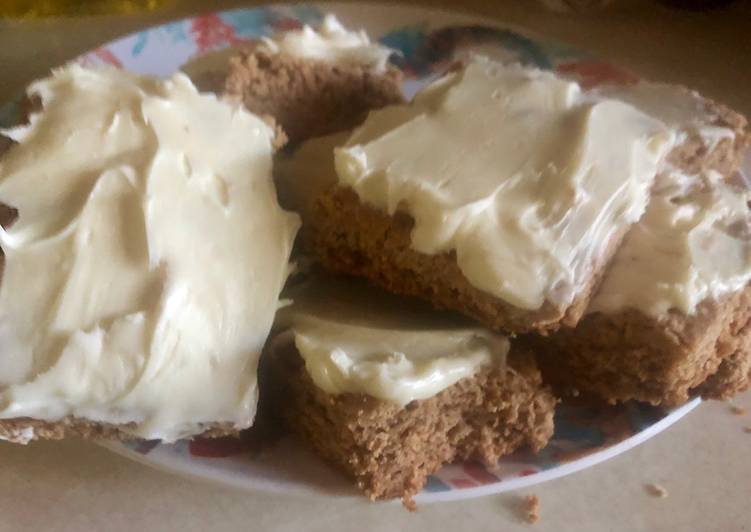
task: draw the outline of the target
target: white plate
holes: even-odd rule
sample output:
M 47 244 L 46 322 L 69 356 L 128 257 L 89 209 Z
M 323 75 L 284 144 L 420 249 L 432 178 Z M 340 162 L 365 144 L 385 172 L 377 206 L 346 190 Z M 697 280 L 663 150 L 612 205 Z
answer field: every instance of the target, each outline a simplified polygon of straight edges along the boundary
M 361 27 L 403 54 L 395 60 L 406 72 L 405 92 L 410 94 L 452 62 L 452 58 L 472 50 L 507 61 L 518 61 L 580 77 L 582 84 L 589 86 L 604 82 L 635 82 L 635 75 L 561 44 L 542 41 L 517 30 L 493 26 L 468 16 L 441 11 L 372 4 L 326 5 L 350 27 Z M 475 464 L 450 465 L 432 477 L 416 500 L 422 503 L 474 497 L 528 486 L 580 470 L 608 459 L 640 443 L 671 425 L 699 404 L 697 399 L 671 412 L 637 403 L 593 410 L 562 405 L 556 415 L 556 433 L 547 448 L 537 455 L 521 452 L 503 459 L 494 469 Z M 254 455 L 242 439 L 182 441 L 170 446 L 147 441 L 133 444 L 109 443 L 105 446 L 134 460 L 167 471 L 245 489 L 279 493 L 355 495 L 353 486 L 292 439 L 284 439 L 260 455 Z M 322 13 L 312 4 L 292 6 L 279 5 L 211 14 L 166 24 L 135 33 L 84 54 L 78 61 L 90 65 L 109 64 L 146 74 L 169 75 L 194 56 L 308 22 L 316 24 Z M 0 124 L 13 124 L 19 117 L 19 105 L 0 107 Z

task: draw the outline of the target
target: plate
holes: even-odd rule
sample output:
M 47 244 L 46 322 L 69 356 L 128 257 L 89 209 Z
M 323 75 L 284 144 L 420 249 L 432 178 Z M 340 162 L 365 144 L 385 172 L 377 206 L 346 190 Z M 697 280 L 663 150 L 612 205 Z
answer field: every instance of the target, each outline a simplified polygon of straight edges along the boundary
M 478 497 L 528 487 L 590 467 L 625 452 L 667 428 L 700 404 L 701 400 L 697 398 L 672 411 L 637 403 L 631 403 L 615 406 L 582 407 L 560 404 L 555 415 L 555 433 L 549 444 L 540 453 L 518 452 L 504 458 L 493 468 L 476 463 L 451 464 L 429 477 L 427 485 L 414 499 L 420 504 Z M 153 441 L 124 443 L 104 441 L 103 446 L 121 455 L 160 470 L 250 491 L 295 495 L 361 496 L 348 480 L 326 465 L 293 437 L 285 437 L 264 450 L 253 451 L 251 442 L 234 438 L 185 440 L 169 445 Z
M 391 60 L 405 71 L 405 91 L 410 97 L 419 87 L 439 76 L 454 60 L 469 53 L 479 53 L 508 62 L 518 62 L 576 77 L 586 88 L 602 83 L 634 83 L 636 75 L 565 45 L 540 39 L 520 30 L 492 25 L 472 17 L 443 11 L 374 4 L 326 4 L 327 11 L 335 12 L 348 27 L 361 28 L 399 52 Z M 556 412 L 554 436 L 549 445 L 537 455 L 522 451 L 506 458 L 493 468 L 471 463 L 449 465 L 430 478 L 424 490 L 414 499 L 420 503 L 461 499 L 522 488 L 577 471 L 616 456 L 660 432 L 699 405 L 699 398 L 671 411 L 636 403 L 613 406 L 585 407 L 562 404 Z M 292 438 L 284 438 L 258 453 L 246 439 L 194 440 L 165 445 L 158 442 L 106 443 L 106 447 L 133 460 L 168 471 L 244 489 L 287 494 L 323 494 L 350 496 L 357 494 L 352 485 Z M 89 66 L 110 65 L 145 74 L 168 76 L 196 56 L 253 40 L 280 30 L 297 28 L 306 23 L 316 25 L 322 18 L 322 10 L 311 4 L 272 6 L 228 11 L 172 22 L 124 37 L 80 56 L 76 61 Z M 0 124 L 9 125 L 18 122 L 22 107 L 16 102 L 0 108 Z

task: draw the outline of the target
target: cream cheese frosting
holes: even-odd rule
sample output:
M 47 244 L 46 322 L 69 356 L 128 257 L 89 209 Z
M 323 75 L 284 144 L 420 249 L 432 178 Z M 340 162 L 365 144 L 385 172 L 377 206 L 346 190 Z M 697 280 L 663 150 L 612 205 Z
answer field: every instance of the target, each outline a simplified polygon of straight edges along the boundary
M 688 315 L 695 314 L 699 302 L 716 299 L 741 289 L 751 280 L 751 192 L 742 179 L 730 179 L 710 170 L 692 176 L 668 164 L 657 178 L 648 207 L 644 215 L 632 229 L 614 258 L 599 291 L 593 299 L 589 312 L 615 312 L 628 308 L 636 309 L 658 319 L 672 309 Z M 684 142 L 688 133 L 698 134 L 707 152 L 712 152 L 722 140 L 735 141 L 733 129 L 712 125 L 713 113 L 704 100 L 696 93 L 664 84 L 643 82 L 629 87 L 601 87 L 598 92 L 627 101 L 682 132 L 676 143 Z
M 695 313 L 698 304 L 706 299 L 715 299 L 744 287 L 751 279 L 751 214 L 748 205 L 751 200 L 751 192 L 744 184 L 728 182 L 719 173 L 711 171 L 691 177 L 676 170 L 659 174 L 646 214 L 632 229 L 614 258 L 600 289 L 591 303 L 590 311 L 613 312 L 626 308 L 634 308 L 657 318 L 673 308 L 687 315 Z
M 437 313 L 425 305 L 385 294 L 355 281 L 314 278 L 285 294 L 293 300 L 293 304 L 279 312 L 278 327 L 289 331 L 280 335 L 274 344 L 293 341 L 311 378 L 318 387 L 331 394 L 360 393 L 401 405 L 416 400 L 430 398 L 463 378 L 471 376 L 481 368 L 491 364 L 503 364 L 510 345 L 507 338 L 475 326 L 460 317 L 445 313 Z
M 42 111 L 31 116 L 30 123 L 4 132 L 17 142 L 0 162 L 0 201 L 19 209 L 18 221 L 0 232 L 5 265 L 0 294 L 0 418 L 28 417 L 53 421 L 70 416 L 120 425 L 137 437 L 170 441 L 202 432 L 207 425 L 219 423 L 242 429 L 253 423 L 257 397 L 257 361 L 269 331 L 287 273 L 290 250 L 300 220 L 278 207 L 271 175 L 273 130 L 254 114 L 198 92 L 183 73 L 163 81 L 111 69 L 89 70 L 72 64 L 31 85 L 28 94 L 41 100 Z
M 306 24 L 302 29 L 284 32 L 272 38 L 263 38 L 262 47 L 270 53 L 282 53 L 301 58 L 324 61 L 328 63 L 355 66 L 362 66 L 378 72 L 385 71 L 389 58 L 393 51 L 389 48 L 380 44 L 371 42 L 364 30 L 356 31 L 347 30 L 333 14 L 327 14 L 316 30 Z
M 684 142 L 687 131 L 698 134 L 709 151 L 714 150 L 722 139 L 733 140 L 734 132 L 730 129 L 708 123 L 708 110 L 706 106 L 706 100 L 697 93 L 674 85 L 643 81 L 632 85 L 603 85 L 592 92 L 599 97 L 614 98 L 633 105 L 645 113 L 660 120 L 668 126 L 679 131 L 676 143 Z
M 335 163 L 339 184 L 353 188 L 361 200 L 391 214 L 403 209 L 416 221 L 411 236 L 411 248 L 428 255 L 455 250 L 458 266 L 472 285 L 522 309 L 538 309 L 546 300 L 565 309 L 592 277 L 592 267 L 615 235 L 622 233 L 643 215 L 656 172 L 676 139 L 675 132 L 664 123 L 621 101 L 583 93 L 578 84 L 541 71 L 477 59 L 460 72 L 452 73 L 418 93 L 411 105 L 375 110 L 342 148 L 335 150 Z

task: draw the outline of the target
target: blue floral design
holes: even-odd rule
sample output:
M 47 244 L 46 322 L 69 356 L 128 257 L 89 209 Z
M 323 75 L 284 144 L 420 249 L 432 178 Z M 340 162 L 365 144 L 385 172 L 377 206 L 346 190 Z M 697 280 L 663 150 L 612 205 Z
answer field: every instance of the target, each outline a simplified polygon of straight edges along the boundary
M 154 37 L 161 41 L 164 35 L 170 37 L 169 42 L 173 44 L 178 42 L 187 40 L 186 25 L 186 21 L 176 21 L 159 27 L 152 30 L 143 31 L 138 34 L 135 42 L 131 50 L 132 56 L 138 56 L 141 54 L 151 38 Z
M 167 35 L 171 36 L 171 42 L 174 43 L 187 40 L 188 37 L 186 29 L 187 25 L 184 21 L 178 21 L 166 24 L 162 28 Z
M 426 484 L 423 489 L 426 492 L 440 492 L 451 491 L 451 487 L 436 477 L 434 476 L 429 476 Z
M 572 444 L 577 448 L 588 448 L 597 447 L 605 443 L 605 435 L 599 426 L 586 423 L 582 423 L 581 419 L 571 419 L 572 417 L 565 405 L 561 405 L 555 415 L 555 432 L 553 440 L 564 441 L 568 444 Z M 575 409 L 574 414 L 579 414 Z
M 219 14 L 222 21 L 232 26 L 235 30 L 237 36 L 243 38 L 257 38 L 268 33 L 268 29 L 272 22 L 278 16 L 273 9 L 263 8 L 255 9 L 243 9 L 224 12 Z
M 19 119 L 20 110 L 20 97 L 15 100 L 0 106 L 0 127 L 10 127 L 18 123 Z
M 290 18 L 295 19 L 304 24 L 317 24 L 323 18 L 319 9 L 313 6 L 300 5 L 290 7 L 286 9 L 281 7 L 267 8 L 241 9 L 223 12 L 219 14 L 220 18 L 235 29 L 236 35 L 241 38 L 251 39 L 270 34 L 275 23 Z
M 399 53 L 392 56 L 391 61 L 398 67 L 403 69 L 408 66 L 408 62 L 407 58 L 411 58 L 425 41 L 426 35 L 425 24 L 409 26 L 392 31 L 382 36 L 379 40 L 382 44 L 399 52 Z

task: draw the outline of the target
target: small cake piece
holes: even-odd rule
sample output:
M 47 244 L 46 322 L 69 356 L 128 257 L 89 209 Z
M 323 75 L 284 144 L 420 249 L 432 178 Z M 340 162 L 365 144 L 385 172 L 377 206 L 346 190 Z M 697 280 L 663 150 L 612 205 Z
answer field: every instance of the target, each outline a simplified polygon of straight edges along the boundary
M 279 333 L 271 342 L 270 357 L 279 410 L 289 428 L 302 436 L 320 456 L 349 475 L 371 499 L 402 498 L 407 505 L 425 484 L 428 475 L 456 460 L 479 460 L 489 464 L 523 446 L 536 451 L 545 446 L 552 434 L 555 399 L 542 383 L 531 352 L 512 346 L 507 338 L 470 323 L 458 316 L 433 311 L 419 302 L 393 297 L 356 282 L 314 277 L 284 294 L 295 302 L 281 311 L 277 321 Z
M 4 132 L 16 142 L 0 161 L 0 202 L 18 210 L 18 218 L 0 231 L 0 244 L 5 254 L 0 299 L 0 438 L 18 442 L 67 436 L 175 440 L 200 434 L 231 434 L 252 425 L 256 410 L 258 361 L 276 311 L 299 218 L 279 208 L 271 175 L 274 129 L 247 110 L 198 93 L 188 78 L 180 73 L 165 81 L 107 68 L 92 70 L 70 65 L 31 85 L 29 94 L 41 98 L 41 110 L 31 114 L 29 123 Z
M 537 495 L 533 494 L 524 496 L 525 510 L 525 516 L 528 523 L 533 524 L 539 521 L 540 515 L 540 501 Z
M 583 92 L 577 84 L 550 73 L 478 59 L 421 90 L 410 105 L 392 106 L 372 113 L 343 146 L 335 150 L 336 185 L 318 199 L 312 221 L 313 247 L 321 262 L 332 271 L 365 277 L 391 292 L 420 296 L 438 307 L 457 310 L 496 330 L 548 332 L 564 325 L 575 325 L 625 232 L 643 214 L 656 173 L 676 139 L 675 130 L 620 100 Z
M 656 404 L 677 405 L 696 395 L 724 400 L 748 387 L 751 369 L 751 231 L 750 190 L 735 174 L 748 144 L 744 118 L 693 93 L 672 87 L 648 85 L 631 89 L 630 97 L 652 107 L 655 114 L 687 133 L 671 155 L 672 166 L 658 176 L 647 211 L 620 247 L 587 313 L 575 329 L 561 330 L 546 339 L 529 338 L 544 355 L 541 362 L 547 380 L 557 386 L 591 392 L 611 402 L 635 399 Z
M 272 116 L 281 126 L 293 145 L 304 139 L 353 128 L 364 119 L 368 111 L 403 101 L 401 86 L 401 72 L 387 63 L 393 50 L 371 41 L 363 31 L 350 31 L 343 27 L 333 15 L 327 15 L 317 30 L 308 27 L 283 33 L 241 53 L 230 61 L 230 71 L 225 83 L 225 92 L 227 96 L 241 100 L 255 114 Z
M 668 492 L 666 488 L 659 484 L 655 483 L 650 483 L 645 485 L 646 491 L 652 496 L 658 498 L 665 498 L 668 496 Z

